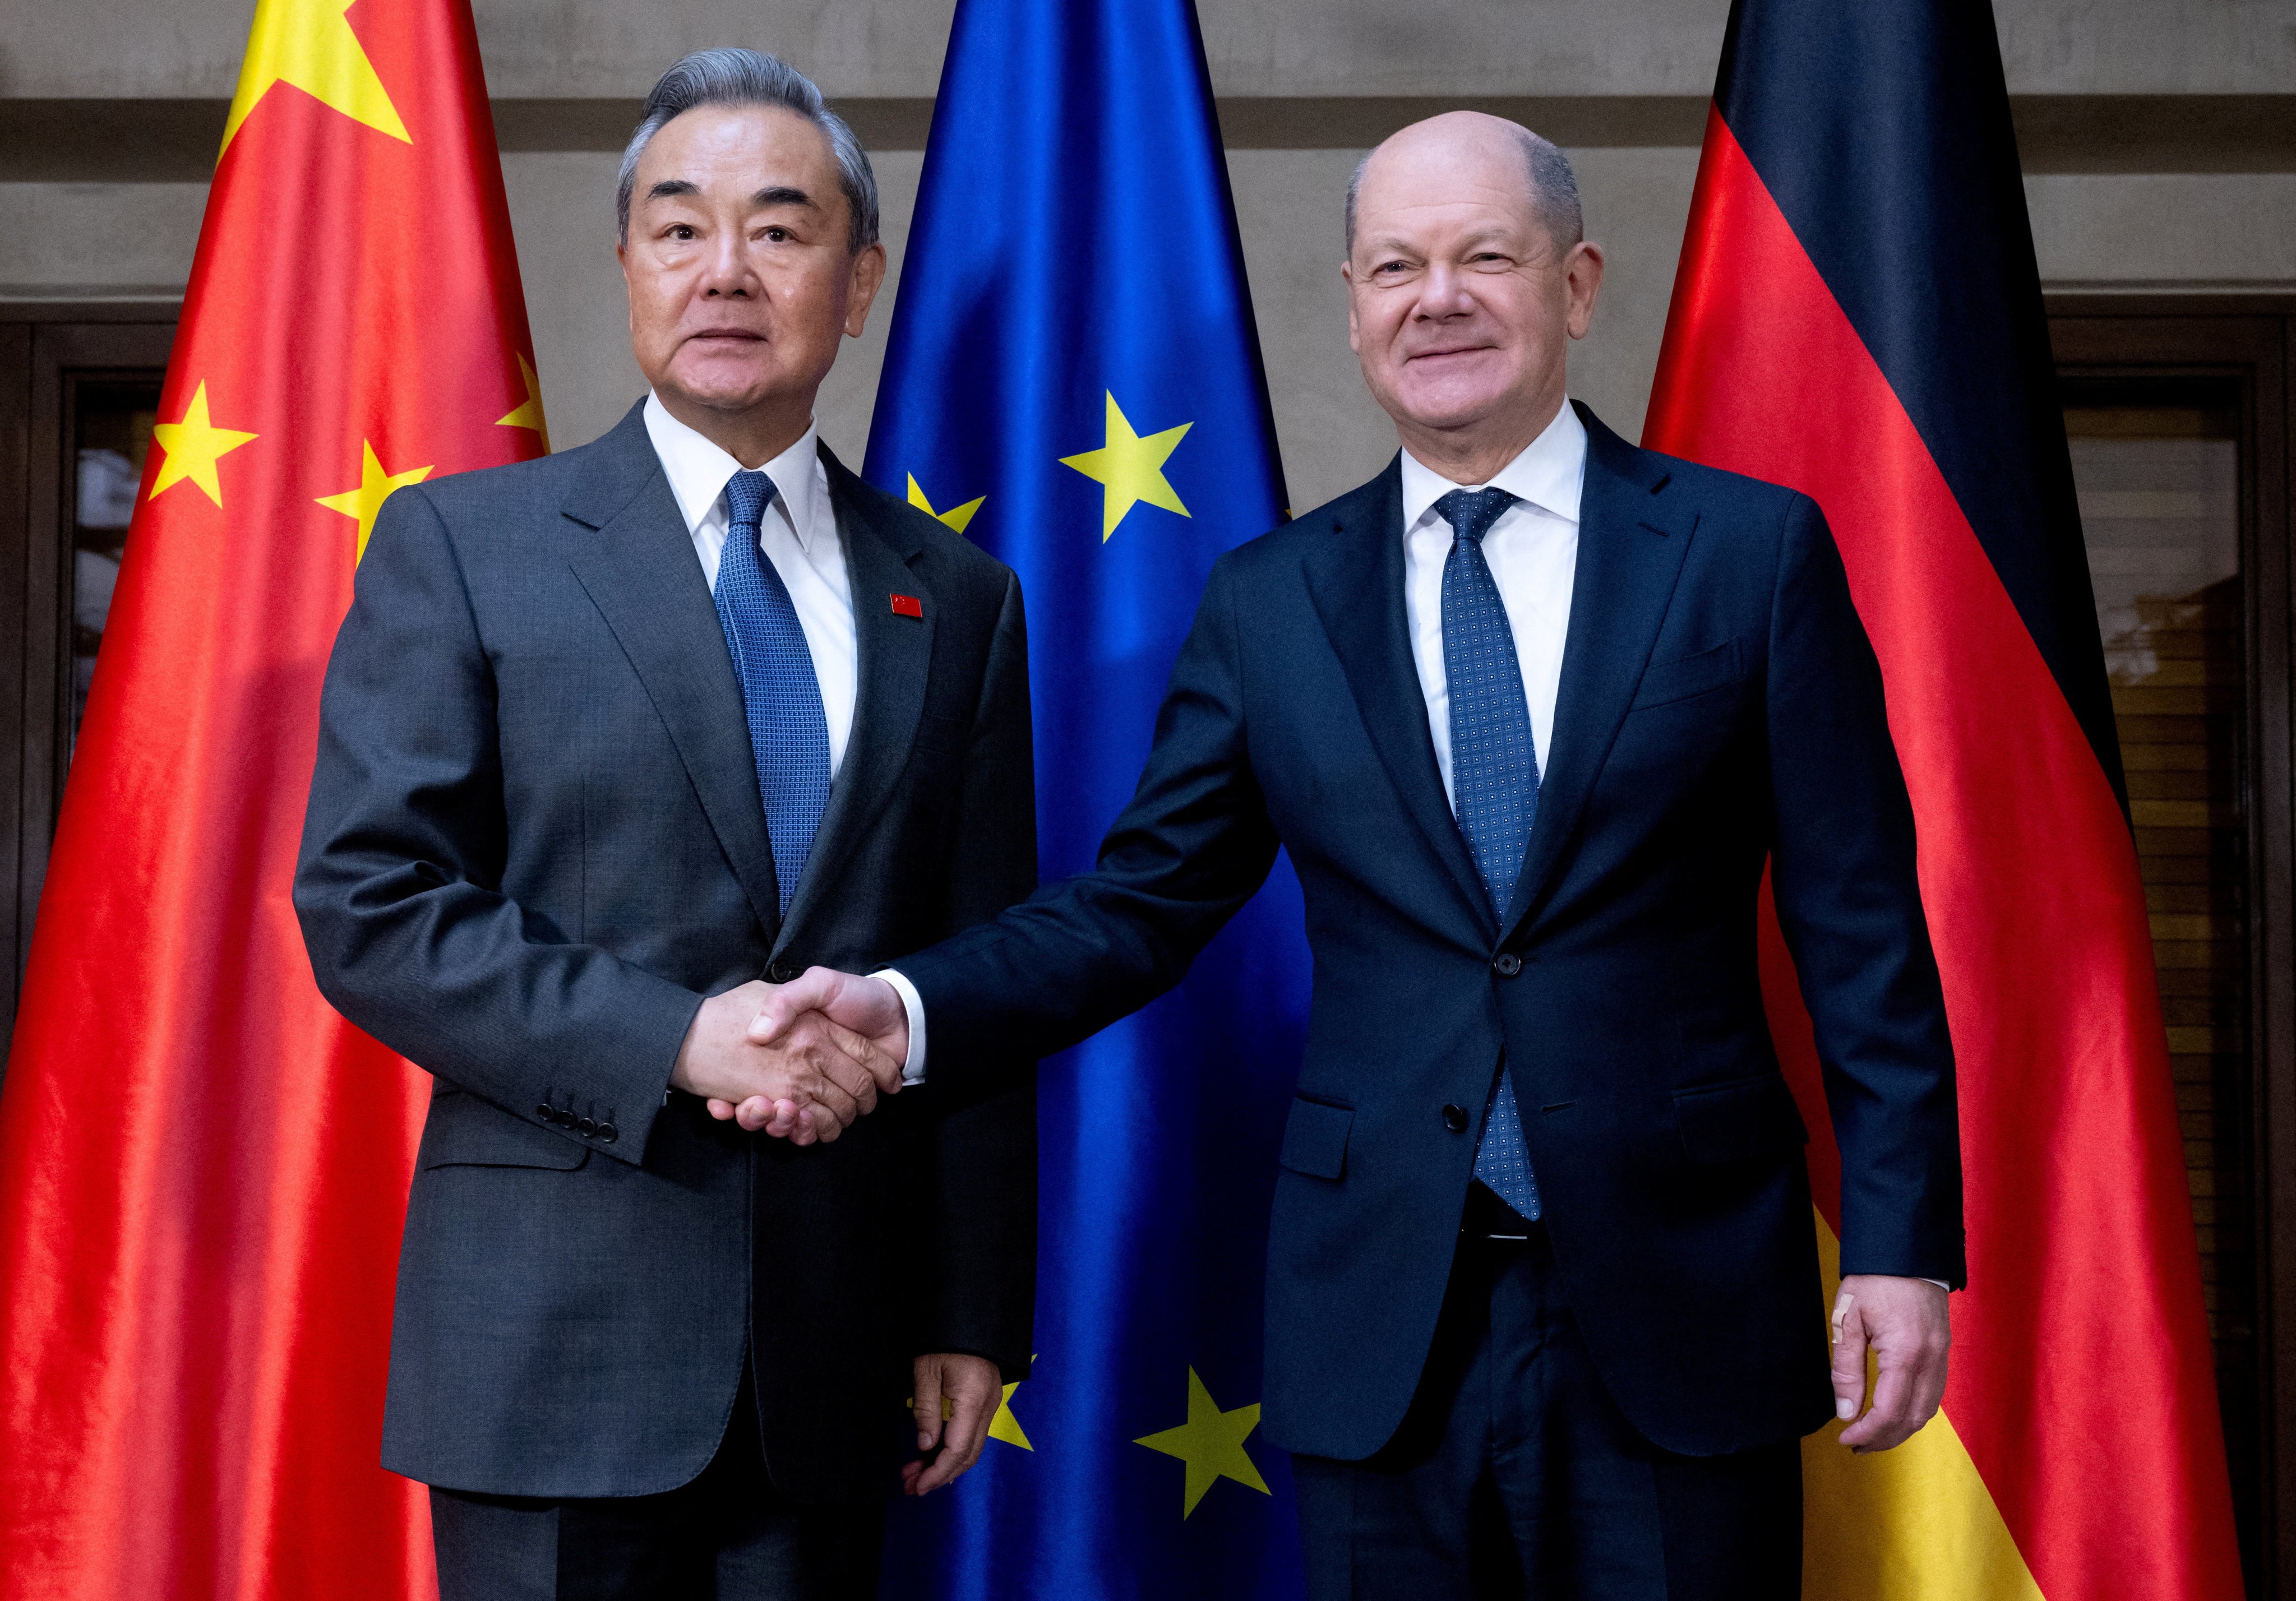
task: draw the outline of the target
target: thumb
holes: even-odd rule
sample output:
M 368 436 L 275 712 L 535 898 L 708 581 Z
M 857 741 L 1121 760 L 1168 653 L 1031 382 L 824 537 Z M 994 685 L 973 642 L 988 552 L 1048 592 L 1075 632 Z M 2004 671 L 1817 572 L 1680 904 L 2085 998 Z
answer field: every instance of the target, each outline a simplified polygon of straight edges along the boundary
M 918 1430 L 918 1449 L 930 1450 L 939 1439 L 943 1425 L 940 1364 L 930 1359 L 921 1359 L 915 1363 L 914 1410 Z
M 1832 1319 L 1831 1380 L 1836 1401 L 1836 1417 L 1846 1423 L 1857 1417 L 1865 1399 L 1868 1338 L 1856 1295 L 1845 1288 L 1838 1294 Z
M 810 1011 L 824 1009 L 834 997 L 838 975 L 831 969 L 810 968 L 794 982 L 773 989 L 747 1031 L 750 1041 L 761 1045 L 769 1044 L 797 1018 Z

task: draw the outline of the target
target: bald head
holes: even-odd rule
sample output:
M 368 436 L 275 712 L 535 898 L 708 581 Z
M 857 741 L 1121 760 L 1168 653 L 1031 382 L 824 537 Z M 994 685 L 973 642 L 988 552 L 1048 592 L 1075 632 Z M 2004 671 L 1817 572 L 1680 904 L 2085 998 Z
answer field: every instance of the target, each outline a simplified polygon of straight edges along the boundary
M 1349 195 L 1349 331 L 1368 388 L 1396 422 L 1401 442 L 1421 463 L 1462 485 L 1482 484 L 1556 418 L 1565 398 L 1566 347 L 1587 331 L 1602 272 L 1603 252 L 1583 238 L 1575 183 L 1559 150 L 1518 125 L 1479 113 L 1456 111 L 1411 126 L 1378 146 L 1359 167 Z
M 1464 110 L 1442 114 L 1404 127 L 1365 156 L 1353 171 L 1345 194 L 1345 244 L 1349 254 L 1354 250 L 1361 192 L 1369 173 L 1388 156 L 1388 166 L 1415 169 L 1431 159 L 1439 163 L 1456 157 L 1519 163 L 1525 185 L 1526 203 L 1559 250 L 1566 250 L 1584 239 L 1582 212 L 1573 169 L 1559 146 L 1520 124 L 1480 112 Z

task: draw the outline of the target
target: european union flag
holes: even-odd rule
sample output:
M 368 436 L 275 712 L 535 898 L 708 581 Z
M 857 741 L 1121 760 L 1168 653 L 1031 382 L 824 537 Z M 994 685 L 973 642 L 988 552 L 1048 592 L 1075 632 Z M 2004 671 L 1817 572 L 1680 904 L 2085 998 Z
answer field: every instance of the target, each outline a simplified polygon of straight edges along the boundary
M 1190 0 L 961 0 L 944 69 L 867 456 L 866 476 L 968 534 L 1021 575 L 1029 614 L 1043 872 L 1049 878 L 1085 870 L 1138 779 L 1163 688 L 1215 557 L 1279 522 L 1285 499 L 1198 24 Z M 1258 1438 L 1265 1236 L 1283 1118 L 1300 1057 L 1309 973 L 1297 883 L 1283 862 L 1271 883 L 1206 952 L 1181 990 L 1043 1068 L 1041 1254 L 1036 1366 L 1010 1387 L 981 1463 L 964 1482 L 906 1510 L 890 1540 L 887 1595 L 951 1597 L 1287 1597 L 1301 1589 L 1286 1458 Z

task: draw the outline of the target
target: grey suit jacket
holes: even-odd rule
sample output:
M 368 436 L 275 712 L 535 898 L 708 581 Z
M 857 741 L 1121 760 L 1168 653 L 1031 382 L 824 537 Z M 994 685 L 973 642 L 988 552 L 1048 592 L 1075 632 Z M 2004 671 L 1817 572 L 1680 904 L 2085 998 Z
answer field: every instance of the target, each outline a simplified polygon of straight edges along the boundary
M 704 995 L 816 963 L 857 968 L 975 924 L 1029 892 L 1036 878 L 1031 748 L 1021 595 L 1014 576 L 944 527 L 853 477 L 824 449 L 855 606 L 860 679 L 853 733 L 802 880 L 783 919 L 739 689 L 706 583 L 636 408 L 603 439 L 551 458 L 401 489 L 379 518 L 328 672 L 296 901 L 320 988 L 351 1021 L 436 1075 L 402 1246 L 382 1449 L 387 1467 L 438 1486 L 528 1496 L 628 1496 L 672 1489 L 701 1471 L 722 1439 L 748 1350 L 755 1350 L 766 1458 L 778 1485 L 804 1499 L 857 1494 L 893 1468 L 905 1426 L 909 1358 L 932 1349 L 982 1353 L 1017 1375 L 1029 1361 L 1035 1244 L 1034 1098 L 1026 1065 L 964 1097 L 931 1085 L 909 1089 L 830 1144 L 802 1149 L 712 1122 L 697 1099 L 665 1090 L 677 1049 Z M 922 618 L 894 612 L 895 593 L 922 600 Z

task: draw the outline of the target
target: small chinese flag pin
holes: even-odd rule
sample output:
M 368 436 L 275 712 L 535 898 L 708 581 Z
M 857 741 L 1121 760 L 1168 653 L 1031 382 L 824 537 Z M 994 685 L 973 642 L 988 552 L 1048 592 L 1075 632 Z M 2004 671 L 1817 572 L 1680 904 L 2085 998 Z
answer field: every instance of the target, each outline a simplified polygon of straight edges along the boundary
M 896 615 L 922 619 L 923 615 L 922 600 L 917 597 L 898 593 L 890 595 L 890 610 Z

